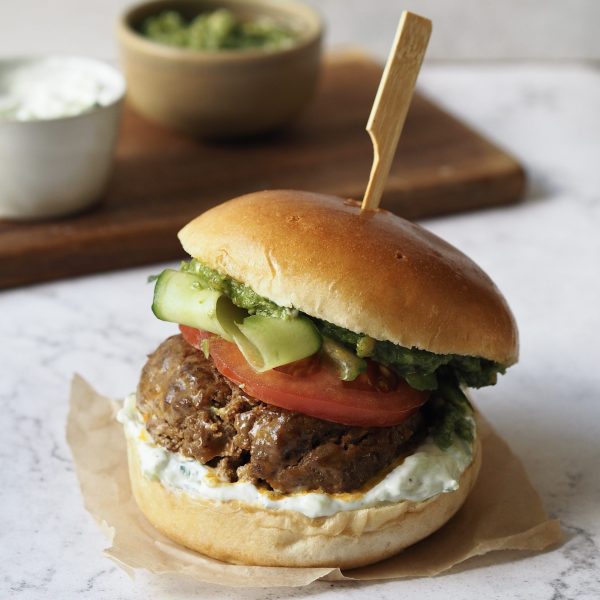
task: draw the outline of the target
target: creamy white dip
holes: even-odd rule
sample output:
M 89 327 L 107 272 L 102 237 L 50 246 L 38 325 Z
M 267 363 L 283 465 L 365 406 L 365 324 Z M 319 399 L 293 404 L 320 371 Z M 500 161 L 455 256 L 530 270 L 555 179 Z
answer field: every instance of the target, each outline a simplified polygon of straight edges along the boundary
M 129 440 L 137 446 L 142 472 L 145 477 L 160 481 L 162 485 L 172 490 L 182 491 L 193 497 L 200 497 L 218 501 L 234 500 L 272 510 L 289 510 L 298 512 L 312 518 L 332 515 L 336 513 L 405 500 L 422 501 L 441 493 L 453 491 L 458 488 L 461 475 L 472 461 L 473 445 L 457 438 L 448 450 L 440 450 L 429 437 L 408 457 L 383 479 L 362 493 L 334 494 L 307 492 L 281 496 L 260 489 L 248 482 L 225 482 L 218 479 L 213 469 L 180 454 L 171 452 L 155 444 L 145 427 L 141 416 L 136 407 L 136 399 L 134 393 L 126 398 L 117 418 L 124 426 L 125 433 Z
M 78 115 L 89 111 L 96 107 L 105 106 L 115 101 L 123 92 L 122 80 L 116 77 L 113 70 L 99 62 L 77 57 L 52 57 L 36 59 L 19 59 L 3 61 L 0 67 L 0 120 L 23 121 L 53 119 Z

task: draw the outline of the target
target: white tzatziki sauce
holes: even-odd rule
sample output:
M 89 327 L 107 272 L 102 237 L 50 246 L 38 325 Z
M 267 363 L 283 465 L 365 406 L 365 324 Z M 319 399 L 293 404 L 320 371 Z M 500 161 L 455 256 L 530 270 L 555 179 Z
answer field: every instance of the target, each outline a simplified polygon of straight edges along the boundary
M 126 398 L 116 418 L 123 424 L 127 438 L 136 445 L 143 475 L 150 479 L 159 481 L 168 489 L 182 491 L 193 497 L 200 497 L 216 501 L 227 501 L 234 500 L 272 510 L 288 510 L 298 512 L 312 518 L 328 516 L 341 512 L 406 500 L 423 501 L 440 493 L 453 491 L 458 488 L 461 475 L 472 461 L 473 445 L 457 438 L 447 450 L 441 450 L 430 438 L 426 438 L 415 451 L 377 483 L 362 493 L 332 494 L 313 492 L 304 492 L 282 496 L 261 490 L 249 482 L 225 482 L 218 479 L 213 469 L 180 454 L 168 451 L 155 443 L 145 428 L 143 420 L 136 406 L 135 393 Z
M 105 106 L 113 102 L 121 92 L 120 86 L 106 66 L 98 62 L 76 57 L 50 57 L 37 59 L 18 59 L 7 61 L 0 66 L 0 120 L 20 121 L 43 120 L 75 116 L 89 111 L 96 107 Z

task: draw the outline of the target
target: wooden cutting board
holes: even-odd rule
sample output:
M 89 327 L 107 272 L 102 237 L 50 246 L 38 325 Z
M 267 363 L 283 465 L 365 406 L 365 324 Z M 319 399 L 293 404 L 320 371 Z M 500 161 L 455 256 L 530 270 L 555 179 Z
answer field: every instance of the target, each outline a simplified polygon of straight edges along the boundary
M 59 220 L 19 224 L 0 221 L 0 288 L 178 258 L 183 256 L 175 233 L 190 219 L 215 204 L 244 193 L 269 188 L 291 188 L 322 192 L 360 199 L 367 182 L 373 154 L 365 126 L 381 74 L 381 67 L 360 55 L 343 55 L 326 61 L 317 97 L 305 115 L 285 132 L 255 140 L 224 143 L 205 143 L 165 130 L 142 119 L 126 108 L 117 152 L 114 177 L 106 197 L 97 207 L 85 213 Z M 515 159 L 422 96 L 415 95 L 381 206 L 411 219 L 513 203 L 520 199 L 524 188 L 524 172 Z

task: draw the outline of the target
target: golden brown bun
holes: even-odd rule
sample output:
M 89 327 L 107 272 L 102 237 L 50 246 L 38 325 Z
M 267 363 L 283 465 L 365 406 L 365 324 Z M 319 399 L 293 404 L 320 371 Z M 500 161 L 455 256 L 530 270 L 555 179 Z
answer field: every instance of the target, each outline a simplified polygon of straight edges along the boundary
M 292 306 L 307 314 L 359 333 L 407 347 L 415 347 L 436 353 L 478 356 L 507 365 L 516 362 L 518 355 L 518 336 L 515 321 L 502 295 L 487 275 L 465 255 L 430 232 L 385 210 L 360 213 L 359 203 L 330 196 L 294 191 L 277 190 L 248 194 L 220 205 L 204 213 L 183 228 L 179 236 L 185 251 L 210 267 L 251 287 L 259 294 L 283 306 Z
M 450 519 L 463 503 L 475 483 L 481 463 L 480 440 L 476 439 L 473 461 L 461 476 L 459 488 L 453 492 L 443 493 L 423 502 L 404 501 L 395 504 L 338 513 L 329 517 L 310 518 L 292 511 L 269 511 L 236 502 L 217 503 L 207 500 L 193 498 L 184 492 L 174 492 L 143 476 L 140 469 L 136 446 L 128 441 L 129 468 L 134 496 L 139 507 L 152 524 L 167 537 L 188 548 L 227 562 L 252 565 L 301 567 L 320 566 L 351 568 L 373 563 L 393 555 L 434 532 Z

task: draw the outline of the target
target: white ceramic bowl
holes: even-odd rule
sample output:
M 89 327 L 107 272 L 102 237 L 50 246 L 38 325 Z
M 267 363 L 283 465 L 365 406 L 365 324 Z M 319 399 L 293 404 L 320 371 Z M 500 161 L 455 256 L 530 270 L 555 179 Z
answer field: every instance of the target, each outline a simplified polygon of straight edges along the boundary
M 87 58 L 55 56 L 49 57 L 0 59 L 0 218 L 17 219 L 35 219 L 59 216 L 79 211 L 93 204 L 102 197 L 110 177 L 114 149 L 117 137 L 120 113 L 125 87 L 124 78 L 116 69 L 102 62 Z M 26 115 L 17 115 L 9 96 L 19 96 L 26 106 Z M 97 90 L 96 103 L 91 104 L 92 90 Z M 83 113 L 68 115 L 81 109 L 82 105 L 85 109 Z M 39 87 L 46 80 L 50 89 Z

